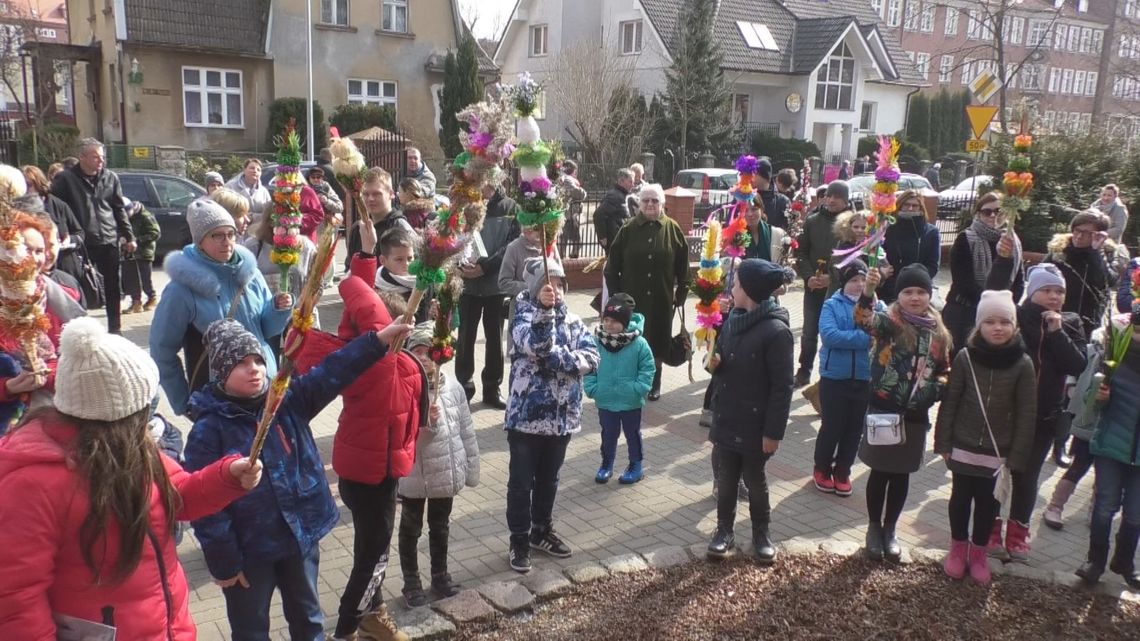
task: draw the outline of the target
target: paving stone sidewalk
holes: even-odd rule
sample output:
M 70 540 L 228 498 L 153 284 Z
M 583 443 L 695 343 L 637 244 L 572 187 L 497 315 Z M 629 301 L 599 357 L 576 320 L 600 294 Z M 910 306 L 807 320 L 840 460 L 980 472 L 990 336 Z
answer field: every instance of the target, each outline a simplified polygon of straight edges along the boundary
M 693 383 L 684 367 L 665 370 L 662 400 L 646 405 L 643 421 L 646 478 L 634 486 L 598 485 L 593 480 L 600 458 L 600 432 L 593 402 L 585 402 L 582 432 L 572 439 L 561 475 L 561 485 L 555 511 L 556 528 L 574 549 L 574 555 L 565 561 L 534 554 L 535 571 L 551 570 L 557 575 L 567 568 L 672 546 L 686 549 L 704 544 L 716 526 L 706 429 L 697 425 L 708 377 L 700 368 L 700 352 L 694 358 Z M 811 484 L 812 455 L 820 419 L 797 391 L 785 440 L 767 468 L 773 507 L 772 536 L 778 541 L 793 538 L 819 544 L 828 540 L 861 544 L 865 531 L 864 483 L 868 468 L 858 463 L 854 471 L 855 495 L 845 498 L 821 494 Z M 505 504 L 508 458 L 502 413 L 477 403 L 472 405 L 481 453 L 481 486 L 464 490 L 456 500 L 451 525 L 450 571 L 467 589 L 520 578 L 508 567 Z M 1050 461 L 1043 471 L 1042 490 L 1032 526 L 1033 555 L 1029 565 L 1050 572 L 1071 573 L 1083 558 L 1088 531 L 1085 521 L 1093 481 L 1083 480 L 1067 511 L 1069 524 L 1059 533 L 1042 527 L 1039 515 L 1060 473 Z M 921 470 L 912 477 L 910 495 L 897 532 L 904 545 L 942 549 L 949 537 L 947 510 L 950 482 L 943 462 L 929 450 Z M 203 641 L 229 638 L 224 599 L 209 575 L 196 540 L 189 535 L 178 550 L 191 585 L 191 610 Z M 352 565 L 351 515 L 338 499 L 343 520 L 321 544 L 320 599 L 330 631 L 335 619 L 339 596 Z M 313 429 L 327 463 L 341 403 L 337 400 L 314 420 Z M 145 347 L 151 314 L 124 316 L 124 334 Z M 386 600 L 398 597 L 402 583 L 393 536 L 391 566 L 383 588 Z M 598 320 L 588 304 L 594 292 L 569 294 L 569 305 L 591 325 Z M 341 310 L 333 295 L 320 308 L 324 327 L 334 327 Z M 793 329 L 800 326 L 802 296 L 794 290 L 781 301 L 791 310 Z M 737 530 L 738 541 L 748 546 L 747 504 L 741 504 Z M 287 639 L 287 629 L 279 606 L 272 610 L 274 638 Z M 420 545 L 421 568 L 428 568 L 426 531 Z M 618 467 L 624 467 L 625 441 L 619 445 Z M 325 465 L 335 493 L 335 474 Z M 185 431 L 190 427 L 185 420 L 178 426 Z

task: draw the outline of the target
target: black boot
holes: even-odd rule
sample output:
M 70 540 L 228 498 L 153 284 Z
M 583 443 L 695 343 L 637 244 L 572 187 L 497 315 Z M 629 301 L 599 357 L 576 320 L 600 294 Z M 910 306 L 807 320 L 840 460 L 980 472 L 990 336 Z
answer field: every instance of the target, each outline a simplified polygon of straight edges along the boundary
M 809 384 L 811 375 L 811 370 L 801 366 L 796 373 L 794 377 L 793 388 L 798 389 L 806 386 Z
M 775 561 L 777 552 L 769 536 L 769 532 L 767 527 L 753 529 L 753 540 L 756 556 L 759 562 L 764 565 L 772 564 Z
M 707 554 L 710 558 L 715 558 L 719 559 L 729 556 L 734 548 L 734 533 L 732 527 L 718 527 L 717 531 L 708 545 Z
M 1140 530 L 1122 522 L 1116 538 L 1116 544 L 1109 569 L 1113 572 L 1122 576 L 1129 587 L 1133 589 L 1140 589 L 1140 574 L 1136 570 L 1134 559 L 1140 534 Z
M 1099 580 L 1105 569 L 1108 553 L 1107 546 L 1090 542 L 1089 550 L 1087 555 L 1087 559 L 1076 572 L 1076 575 L 1083 579 L 1089 585 L 1096 584 Z
M 427 605 L 428 599 L 422 587 L 421 581 L 418 575 L 409 575 L 405 573 L 404 578 L 404 585 L 402 590 L 402 594 L 406 605 L 410 608 L 415 608 Z
M 647 398 L 651 401 L 659 400 L 660 396 L 661 381 L 663 366 L 659 364 L 656 369 L 650 392 L 649 393 Z
M 882 527 L 878 522 L 873 522 L 868 525 L 865 542 L 865 548 L 867 556 L 872 560 L 880 561 L 884 558 L 883 537 L 883 532 Z
M 901 558 L 901 547 L 896 537 L 895 530 L 895 525 L 891 524 L 883 527 L 882 533 L 883 551 L 886 560 L 897 564 Z
M 1074 460 L 1066 453 L 1064 444 L 1062 441 L 1054 444 L 1053 453 L 1053 458 L 1056 465 L 1061 468 L 1069 468 Z
M 460 588 L 452 579 L 448 571 L 448 553 L 449 525 L 434 524 L 429 530 L 429 551 L 431 559 L 431 591 L 441 598 L 453 596 L 459 592 Z
M 461 591 L 461 586 L 454 581 L 449 573 L 445 568 L 441 573 L 432 572 L 431 589 L 434 594 L 441 598 L 453 597 Z

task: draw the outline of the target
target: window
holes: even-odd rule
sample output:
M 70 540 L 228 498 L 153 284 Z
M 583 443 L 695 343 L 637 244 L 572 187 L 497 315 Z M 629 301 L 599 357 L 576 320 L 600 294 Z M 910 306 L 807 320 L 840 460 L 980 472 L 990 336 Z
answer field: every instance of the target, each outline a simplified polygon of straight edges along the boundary
M 1054 125 L 1055 115 L 1055 111 L 1046 111 L 1043 118 L 1043 122 L 1046 132 L 1051 132 Z
M 774 51 L 780 51 L 769 29 L 765 24 L 737 21 L 736 24 L 749 49 L 756 49 Z
M 1019 46 L 1022 42 L 1025 23 L 1025 19 L 1021 17 L 1014 17 L 1006 24 L 1006 36 L 1009 43 Z
M 982 27 L 982 23 L 979 15 L 979 11 L 975 9 L 970 9 L 968 14 L 967 39 L 978 39 L 981 37 Z
M 733 112 L 734 122 L 739 123 L 750 121 L 750 94 L 734 94 L 733 99 Z
M 1093 30 L 1090 28 L 1082 28 L 1080 37 L 1079 48 L 1080 53 L 1092 53 L 1092 48 Z
M 939 77 L 938 79 L 940 83 L 947 83 L 952 82 L 953 65 L 954 57 L 950 55 L 942 55 L 940 60 L 939 73 Z
M 853 111 L 855 63 L 854 57 L 845 43 L 841 41 L 831 52 L 826 62 L 821 65 L 817 74 L 815 105 L 816 109 L 840 110 Z
M 1098 29 L 1093 31 L 1093 44 L 1092 42 L 1093 53 L 1100 55 L 1103 51 L 1104 31 Z
M 959 14 L 959 9 L 955 7 L 946 7 L 944 34 L 948 36 L 956 36 L 958 32 Z
M 1122 35 L 1119 40 L 1118 57 L 1123 58 L 1128 58 L 1131 47 L 1130 46 L 1131 39 L 1126 35 Z
M 1011 89 L 1016 88 L 1017 78 L 1016 65 L 1012 63 L 1005 64 L 1004 85 Z
M 537 121 L 541 121 L 545 120 L 546 98 L 545 90 L 541 90 L 536 97 L 536 107 L 533 116 Z
M 871 102 L 864 102 L 861 108 L 860 123 L 859 128 L 864 131 L 873 131 L 875 128 L 875 114 L 877 110 L 877 103 Z
M 1091 112 L 1081 113 L 1080 127 L 1081 131 L 1086 134 L 1090 132 L 1091 128 L 1091 120 L 1092 116 Z
M 1029 20 L 1029 31 L 1026 38 L 1026 45 L 1030 47 L 1045 46 L 1049 46 L 1049 25 L 1048 21 L 1040 20 Z
M 907 0 L 905 7 L 905 16 L 903 29 L 907 31 L 914 31 L 918 30 L 919 18 L 918 8 L 916 0 Z
M 929 66 L 930 54 L 923 52 L 918 53 L 915 62 L 919 73 L 924 79 L 927 79 L 929 74 Z
M 888 26 L 893 27 L 898 27 L 901 21 L 902 5 L 902 0 L 888 0 L 887 19 Z
M 408 33 L 408 0 L 382 0 L 382 30 L 399 33 Z
M 184 118 L 184 126 L 238 128 L 243 126 L 243 109 L 242 72 L 237 70 L 197 67 L 182 67 Z
M 548 55 L 548 25 L 538 25 L 530 27 L 530 57 L 537 57 Z
M 1082 70 L 1076 70 L 1074 75 L 1073 86 L 1073 94 L 1079 96 L 1085 94 L 1086 71 Z
M 1081 29 L 1075 25 L 1070 27 L 1068 34 L 1067 50 L 1070 52 L 1078 52 L 1080 43 Z
M 1123 96 L 1124 79 L 1118 74 L 1113 77 L 1112 97 L 1117 98 L 1122 98 Z
M 1061 70 L 1057 68 L 1054 68 L 1050 70 L 1048 89 L 1049 93 L 1055 93 L 1059 90 L 1061 74 Z
M 392 107 L 394 111 L 397 107 L 397 83 L 393 81 L 385 81 L 361 79 L 348 79 L 348 85 L 347 100 L 348 104 L 371 104 Z
M 1098 72 L 1088 71 L 1086 76 L 1085 95 L 1090 97 L 1095 96 L 1097 90 L 1097 86 L 1099 78 Z
M 871 0 L 872 9 L 875 11 L 876 15 L 882 18 L 883 16 L 883 12 L 884 0 Z
M 626 55 L 637 54 L 641 52 L 642 48 L 643 21 L 639 20 L 620 23 L 620 38 L 621 54 Z
M 1021 84 L 1024 90 L 1040 90 L 1043 73 L 1043 67 L 1031 64 L 1027 64 L 1022 66 L 1020 73 Z
M 963 59 L 961 71 L 961 85 L 968 85 L 973 79 L 972 75 L 973 59 L 968 57 Z
M 1064 50 L 1068 32 L 1068 26 L 1063 24 L 1056 24 L 1055 29 L 1054 48 L 1057 50 Z
M 177 179 L 152 176 L 151 183 L 157 195 L 159 207 L 167 208 L 184 209 L 194 201 L 204 194 L 196 190 L 190 185 Z
M 924 33 L 932 33 L 934 29 L 936 6 L 930 5 L 923 9 L 921 17 L 920 30 Z
M 321 22 L 325 24 L 344 26 L 348 26 L 348 0 L 321 0 Z
M 119 176 L 122 189 L 123 195 L 133 201 L 141 202 L 145 206 L 151 208 L 156 208 L 159 206 L 157 201 L 152 195 L 148 184 L 149 180 L 142 175 L 123 175 Z
M 1124 16 L 1130 18 L 1137 17 L 1138 13 L 1137 8 L 1137 0 L 1124 0 Z
M 1071 94 L 1073 90 L 1073 82 L 1074 70 L 1070 69 L 1064 69 L 1062 73 L 1062 78 L 1060 92 L 1063 94 Z

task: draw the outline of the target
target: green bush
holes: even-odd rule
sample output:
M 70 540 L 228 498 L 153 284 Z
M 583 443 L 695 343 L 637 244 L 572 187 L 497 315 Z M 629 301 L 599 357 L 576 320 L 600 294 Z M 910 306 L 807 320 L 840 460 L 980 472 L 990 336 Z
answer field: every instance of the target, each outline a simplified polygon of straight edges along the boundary
M 29 128 L 21 132 L 18 152 L 21 163 L 26 164 L 37 164 L 45 170 L 49 164 L 77 154 L 76 147 L 80 138 L 80 132 L 76 127 L 62 124 L 47 124 L 38 128 L 36 132 L 35 150 L 33 147 L 33 129 Z
M 225 182 L 243 171 L 245 162 L 248 157 L 235 155 L 224 156 L 220 155 L 209 156 L 200 154 L 188 154 L 186 167 L 187 177 L 200 185 L 205 186 L 205 174 L 210 171 L 215 171 L 221 174 Z
M 306 98 L 288 97 L 274 100 L 269 109 L 269 120 L 266 140 L 275 145 L 273 141 L 280 136 L 291 118 L 295 120 L 295 129 L 300 138 L 303 156 L 305 155 L 307 139 L 307 120 L 305 112 Z M 323 148 L 327 146 L 328 135 L 324 120 L 324 113 L 318 101 L 313 101 L 313 117 L 315 133 L 314 142 L 314 156 Z
M 390 106 L 383 106 L 372 104 L 347 104 L 336 107 L 330 117 L 330 125 L 337 127 L 340 135 L 347 136 L 374 127 L 379 127 L 389 130 L 394 130 L 396 126 L 395 110 Z

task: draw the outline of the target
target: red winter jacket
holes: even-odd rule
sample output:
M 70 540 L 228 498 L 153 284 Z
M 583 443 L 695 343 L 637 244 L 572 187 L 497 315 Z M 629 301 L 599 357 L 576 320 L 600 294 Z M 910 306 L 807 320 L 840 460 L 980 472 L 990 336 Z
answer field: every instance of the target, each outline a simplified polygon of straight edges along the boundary
M 53 612 L 102 623 L 109 608 L 119 641 L 195 641 L 196 631 L 188 610 L 189 588 L 177 557 L 172 534 L 167 529 L 157 486 L 151 492 L 149 523 L 151 534 L 144 543 L 138 568 L 122 582 L 96 585 L 79 543 L 81 526 L 88 513 L 88 500 L 78 475 L 65 459 L 65 451 L 77 433 L 75 427 L 44 416 L 0 439 L 0 640 L 55 641 L 57 632 L 52 616 Z M 176 518 L 190 521 L 214 513 L 245 492 L 227 470 L 234 457 L 227 457 L 194 474 L 183 471 L 176 462 L 162 455 L 165 469 L 183 504 Z M 112 567 L 117 556 L 119 525 L 111 521 L 95 549 L 106 547 L 105 567 Z
M 343 407 L 333 445 L 332 466 L 339 477 L 360 483 L 378 484 L 389 478 L 402 478 L 410 473 L 414 462 L 416 441 L 421 423 L 421 408 L 428 406 L 425 370 L 409 352 L 387 355 L 371 367 L 343 392 Z M 303 373 L 320 361 L 322 357 L 365 331 L 381 330 L 392 322 L 390 313 L 373 288 L 377 266 L 375 257 L 365 258 L 358 254 L 351 260 L 351 275 L 338 285 L 345 306 L 337 337 L 314 331 L 309 331 L 297 360 L 297 372 Z
M 302 221 L 300 229 L 301 234 L 316 242 L 316 231 L 326 215 L 316 191 L 306 184 L 302 186 L 299 208 L 302 214 Z

